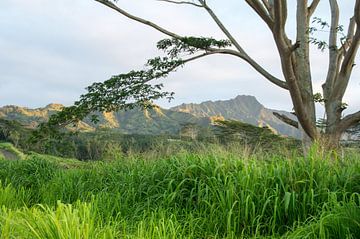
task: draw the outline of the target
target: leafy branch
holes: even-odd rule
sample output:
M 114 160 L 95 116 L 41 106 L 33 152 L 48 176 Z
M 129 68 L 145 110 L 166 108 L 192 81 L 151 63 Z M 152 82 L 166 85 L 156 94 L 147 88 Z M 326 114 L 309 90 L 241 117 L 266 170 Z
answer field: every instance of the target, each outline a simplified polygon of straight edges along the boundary
M 322 19 L 318 17 L 314 17 L 312 21 L 313 24 L 318 25 L 316 26 L 309 27 L 308 32 L 310 35 L 314 35 L 317 32 L 325 32 L 329 33 L 330 32 L 329 27 L 330 29 L 330 26 L 327 21 L 325 21 Z M 330 47 L 327 41 L 321 40 L 315 37 L 310 37 L 308 42 L 316 46 L 319 50 L 323 51 L 326 49 L 330 49 Z M 335 30 L 335 31 L 341 35 L 340 39 L 341 44 L 344 44 L 346 39 L 346 35 L 344 33 L 344 26 L 342 25 L 338 25 Z M 333 50 L 337 50 L 336 48 Z
M 98 123 L 98 114 L 95 112 L 107 112 L 131 109 L 138 107 L 145 108 L 150 108 L 154 106 L 153 101 L 164 97 L 170 101 L 175 93 L 163 91 L 163 84 L 151 84 L 149 81 L 165 77 L 186 63 L 211 54 L 221 53 L 220 49 L 231 46 L 230 42 L 226 40 L 216 40 L 212 38 L 194 37 L 184 37 L 179 39 L 175 38 L 161 40 L 157 44 L 157 48 L 167 55 L 163 57 L 156 57 L 147 61 L 144 70 L 133 71 L 123 74 L 116 75 L 105 81 L 94 83 L 86 88 L 87 93 L 81 95 L 79 100 L 75 102 L 73 106 L 65 107 L 59 112 L 51 116 L 48 122 L 40 125 L 39 130 L 48 134 L 56 133 L 57 129 L 70 124 L 75 124 L 89 115 L 90 119 L 93 123 Z M 183 56 L 195 55 L 191 57 L 183 58 Z M 41 134 L 38 131 L 38 138 Z

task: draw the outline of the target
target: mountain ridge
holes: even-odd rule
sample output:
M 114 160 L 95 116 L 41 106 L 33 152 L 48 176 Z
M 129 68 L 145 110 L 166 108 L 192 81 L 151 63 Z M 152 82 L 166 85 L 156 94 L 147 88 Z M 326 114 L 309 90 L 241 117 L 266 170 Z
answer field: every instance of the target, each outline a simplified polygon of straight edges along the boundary
M 234 98 L 227 100 L 207 101 L 196 104 L 192 103 L 188 104 L 182 104 L 169 109 L 172 110 L 189 113 L 198 117 L 203 117 L 220 116 L 226 119 L 236 120 L 251 124 L 256 126 L 263 127 L 265 126 L 277 131 L 279 134 L 292 136 L 298 138 L 300 137 L 300 133 L 298 129 L 292 127 L 286 124 L 273 115 L 273 112 L 277 112 L 295 120 L 297 118 L 289 112 L 278 110 L 269 109 L 257 101 L 256 97 L 249 95 L 239 95 Z
M 98 128 L 106 128 L 119 131 L 128 134 L 174 134 L 178 133 L 182 126 L 187 123 L 197 124 L 206 127 L 212 124 L 213 118 L 217 117 L 226 119 L 237 120 L 257 126 L 271 128 L 275 133 L 299 138 L 298 130 L 287 125 L 275 117 L 271 112 L 278 112 L 294 118 L 289 112 L 268 109 L 258 101 L 254 96 L 246 95 L 239 95 L 234 98 L 228 100 L 206 101 L 198 104 L 194 103 L 187 104 L 183 104 L 167 109 L 161 108 L 157 106 L 151 109 L 135 109 L 123 111 L 98 113 L 100 122 L 96 126 L 88 117 L 79 123 L 79 129 L 85 131 L 92 131 Z M 15 120 L 28 127 L 32 128 L 36 127 L 39 123 L 47 121 L 50 115 L 60 111 L 63 105 L 54 103 L 51 103 L 42 108 L 36 108 L 34 109 L 12 105 L 0 107 L 0 117 L 9 120 Z

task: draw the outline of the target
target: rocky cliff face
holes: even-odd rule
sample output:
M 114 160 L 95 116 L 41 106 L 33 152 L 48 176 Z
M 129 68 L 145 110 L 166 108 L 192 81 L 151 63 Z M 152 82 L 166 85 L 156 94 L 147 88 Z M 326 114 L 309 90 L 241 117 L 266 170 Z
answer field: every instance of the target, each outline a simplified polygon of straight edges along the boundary
M 240 121 L 261 127 L 267 126 L 275 132 L 279 134 L 292 136 L 295 137 L 300 137 L 300 132 L 293 127 L 287 125 L 273 115 L 273 112 L 284 114 L 294 119 L 296 118 L 288 112 L 283 111 L 273 110 L 266 108 L 253 96 L 240 95 L 233 99 L 220 101 L 208 101 L 198 104 L 184 104 L 171 108 L 171 110 L 189 113 L 198 117 L 206 117 L 219 116 L 227 119 L 231 119 Z
M 185 123 L 192 123 L 204 126 L 209 126 L 214 118 L 239 120 L 243 122 L 262 127 L 267 126 L 275 132 L 279 134 L 299 137 L 299 131 L 287 125 L 278 119 L 272 114 L 273 110 L 267 109 L 252 96 L 238 96 L 232 100 L 216 101 L 209 101 L 198 104 L 184 104 L 174 107 L 169 110 L 157 108 L 147 110 L 137 109 L 126 111 L 99 113 L 99 122 L 96 126 L 88 118 L 81 121 L 78 125 L 78 129 L 85 131 L 91 131 L 97 128 L 107 128 L 130 134 L 176 134 Z M 0 117 L 9 120 L 15 120 L 30 128 L 35 128 L 39 123 L 47 121 L 50 115 L 55 113 L 61 110 L 63 106 L 59 104 L 50 104 L 43 108 L 31 109 L 23 107 L 13 106 L 7 106 L 0 108 Z M 290 113 L 286 112 L 276 111 L 287 115 L 293 117 Z

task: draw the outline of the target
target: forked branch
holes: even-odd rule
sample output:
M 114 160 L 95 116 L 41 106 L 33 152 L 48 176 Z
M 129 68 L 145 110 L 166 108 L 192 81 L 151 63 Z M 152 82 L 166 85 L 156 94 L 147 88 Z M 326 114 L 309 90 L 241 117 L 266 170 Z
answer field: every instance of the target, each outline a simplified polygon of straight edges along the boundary
M 271 13 L 270 6 L 268 2 L 263 0 L 261 3 L 259 0 L 246 0 L 247 4 L 251 7 L 252 7 L 255 12 L 259 15 L 268 26 L 271 30 L 273 28 L 274 22 L 272 18 Z

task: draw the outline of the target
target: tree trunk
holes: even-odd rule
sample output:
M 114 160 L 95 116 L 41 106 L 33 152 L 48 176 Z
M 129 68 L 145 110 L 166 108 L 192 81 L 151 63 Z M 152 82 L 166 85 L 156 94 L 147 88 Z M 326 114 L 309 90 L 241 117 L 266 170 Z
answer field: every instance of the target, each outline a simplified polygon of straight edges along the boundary
M 321 137 L 318 144 L 319 144 L 319 148 L 320 152 L 324 153 L 324 155 L 332 154 L 333 153 L 339 151 L 340 147 L 340 145 L 341 133 L 334 132 L 332 133 L 327 133 L 321 136 Z
M 301 132 L 302 141 L 302 145 L 303 155 L 305 156 L 309 155 L 312 144 L 313 146 L 313 142 L 312 140 L 306 133 L 301 126 L 299 129 Z

